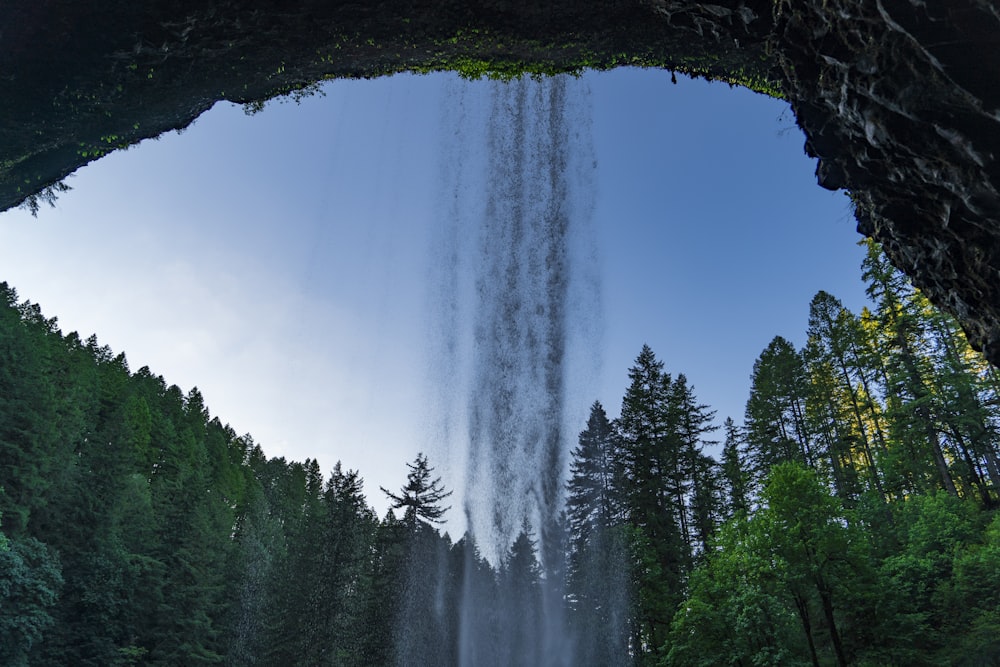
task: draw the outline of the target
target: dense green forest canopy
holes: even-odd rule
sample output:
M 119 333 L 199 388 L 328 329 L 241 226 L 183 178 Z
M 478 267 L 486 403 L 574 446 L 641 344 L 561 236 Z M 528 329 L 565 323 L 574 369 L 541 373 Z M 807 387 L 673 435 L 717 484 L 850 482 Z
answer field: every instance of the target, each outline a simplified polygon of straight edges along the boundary
M 498 563 L 484 561 L 469 534 L 456 541 L 440 530 L 449 493 L 424 454 L 400 469 L 400 491 L 384 489 L 393 509 L 380 519 L 363 496 L 360 472 L 266 456 L 258 444 L 211 416 L 196 388 L 185 394 L 145 367 L 132 372 L 124 355 L 69 333 L 6 284 L 0 285 L 0 659 L 3 665 L 321 665 L 458 664 L 461 632 L 481 639 L 462 654 L 483 665 L 533 664 L 546 578 L 564 577 L 561 593 L 575 665 L 984 665 L 1000 660 L 1000 375 L 971 348 L 953 319 L 934 309 L 871 245 L 863 268 L 872 305 L 859 314 L 847 311 L 834 296 L 820 291 L 809 305 L 808 342 L 801 350 L 777 336 L 756 361 L 744 420 L 727 419 L 720 433 L 685 375 L 673 372 L 645 345 L 635 359 L 617 419 L 596 402 L 573 450 L 565 488 L 564 541 L 542 548 L 529 521 Z

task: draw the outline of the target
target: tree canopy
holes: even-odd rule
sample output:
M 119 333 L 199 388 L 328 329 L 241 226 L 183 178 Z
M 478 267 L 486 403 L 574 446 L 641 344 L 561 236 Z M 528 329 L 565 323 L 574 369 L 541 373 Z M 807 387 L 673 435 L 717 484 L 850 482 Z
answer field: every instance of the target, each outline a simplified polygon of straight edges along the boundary
M 872 307 L 852 314 L 833 295 L 818 293 L 811 303 L 805 347 L 775 337 L 758 359 L 743 424 L 727 418 L 718 443 L 711 409 L 697 399 L 694 385 L 644 345 L 634 361 L 617 419 L 595 402 L 572 450 L 559 535 L 547 545 L 529 516 L 496 564 L 482 558 L 473 535 L 442 535 L 450 494 L 422 452 L 411 464 L 399 493 L 386 491 L 392 507 L 381 520 L 367 503 L 359 471 L 267 457 L 259 444 L 213 418 L 199 391 L 182 392 L 145 367 L 133 372 L 122 354 L 59 329 L 56 321 L 0 283 L 0 661 L 7 665 L 234 665 L 547 664 L 569 656 L 579 665 L 992 665 L 1000 654 L 1000 385 L 996 370 L 973 351 L 957 326 L 882 260 L 874 246 L 864 266 Z

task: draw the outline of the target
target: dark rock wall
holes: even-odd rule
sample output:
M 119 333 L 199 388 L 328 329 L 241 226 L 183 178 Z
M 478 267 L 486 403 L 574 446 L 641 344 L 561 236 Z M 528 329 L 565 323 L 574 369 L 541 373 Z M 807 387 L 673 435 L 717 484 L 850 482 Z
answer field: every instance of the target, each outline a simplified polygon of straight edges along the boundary
M 856 202 L 859 231 L 882 242 L 890 258 L 935 302 L 960 318 L 973 345 L 984 350 L 994 364 L 1000 362 L 1000 51 L 1000 6 L 985 0 L 878 0 L 872 1 L 830 0 L 803 2 L 797 1 L 777 5 L 774 43 L 787 79 L 787 94 L 806 137 L 806 152 L 819 159 L 817 175 L 820 184 L 831 189 L 848 188 Z
M 473 75 L 491 71 L 507 76 L 520 72 L 546 73 L 628 65 L 671 68 L 681 72 L 728 77 L 767 89 L 778 84 L 767 76 L 774 68 L 762 58 L 766 29 L 751 40 L 745 22 L 754 12 L 722 15 L 702 10 L 700 4 L 635 0 L 581 2 L 576 0 L 387 0 L 358 2 L 245 0 L 100 0 L 0 0 L 0 211 L 15 205 L 106 153 L 187 125 L 219 100 L 253 104 L 277 95 L 299 93 L 325 78 L 372 77 L 407 71 L 457 70 Z M 732 29 L 744 42 L 738 46 L 728 34 Z
M 507 76 L 522 72 L 543 73 L 627 65 L 657 67 L 730 81 L 788 99 L 807 138 L 806 151 L 818 159 L 817 178 L 824 187 L 851 191 L 861 231 L 882 242 L 891 258 L 938 304 L 958 316 L 973 343 L 1000 365 L 1000 5 L 992 0 L 592 0 L 383 0 L 375 2 L 240 0 L 169 0 L 80 2 L 76 0 L 6 0 L 0 3 L 0 211 L 38 194 L 89 161 L 165 131 L 185 127 L 219 99 L 254 104 L 276 95 L 300 92 L 324 78 L 381 76 L 401 71 L 457 70 L 473 75 L 489 71 Z

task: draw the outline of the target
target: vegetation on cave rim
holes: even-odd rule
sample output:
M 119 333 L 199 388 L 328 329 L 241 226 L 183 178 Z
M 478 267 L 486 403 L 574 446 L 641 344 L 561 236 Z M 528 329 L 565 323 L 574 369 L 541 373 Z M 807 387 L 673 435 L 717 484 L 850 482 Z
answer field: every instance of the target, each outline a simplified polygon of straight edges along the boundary
M 751 71 L 740 65 L 728 70 L 721 69 L 718 57 L 687 57 L 676 61 L 651 53 L 641 55 L 622 52 L 603 54 L 586 51 L 568 60 L 553 58 L 545 60 L 500 56 L 488 58 L 476 55 L 483 42 L 481 38 L 466 44 L 467 51 L 459 55 L 435 56 L 422 63 L 401 68 L 381 67 L 365 74 L 366 78 L 404 73 L 427 74 L 438 72 L 455 72 L 464 78 L 506 81 L 528 76 L 533 78 L 566 74 L 577 76 L 588 70 L 608 70 L 620 67 L 634 67 L 665 70 L 671 74 L 722 81 L 734 86 L 741 86 L 777 98 L 783 97 L 779 83 L 762 71 Z M 243 93 L 229 96 L 225 89 L 219 92 L 219 99 L 232 99 L 240 103 L 248 114 L 260 113 L 270 102 L 298 102 L 307 97 L 322 93 L 322 83 L 339 77 L 330 73 L 303 81 L 290 81 L 264 90 L 257 98 L 249 95 L 251 84 L 237 84 L 234 89 Z M 139 120 L 121 134 L 103 134 L 95 140 L 77 142 L 76 154 L 85 164 L 117 150 L 126 150 L 150 137 Z M 86 104 L 72 105 L 68 117 L 80 119 L 84 125 L 96 122 L 111 128 L 116 126 L 112 112 L 106 110 L 117 105 L 116 99 L 124 88 L 118 83 L 110 96 L 77 92 L 77 99 L 87 100 Z M 48 182 L 41 174 L 16 185 L 16 193 L 23 198 L 18 205 L 36 215 L 42 202 L 54 207 L 58 194 L 72 188 L 63 180 Z M 32 153 L 4 161 L 4 171 L 32 158 Z M 161 131 L 181 131 L 196 118 L 192 117 Z M 539 46 L 539 50 L 564 54 L 569 47 Z M 318 67 L 324 62 L 333 62 L 333 56 L 319 57 L 313 65 Z M 468 38 L 457 35 L 453 44 L 464 44 Z M 275 78 L 284 73 L 284 65 L 275 67 Z M 153 80 L 156 71 L 151 66 L 145 76 Z M 126 68 L 133 73 L 140 68 L 133 62 Z M 376 43 L 369 48 L 381 48 Z
M 211 416 L 197 388 L 185 395 L 146 368 L 130 371 L 125 356 L 69 333 L 3 283 L 0 290 L 0 662 L 6 665 L 291 665 L 456 664 L 461 596 L 492 601 L 461 612 L 496 665 L 530 663 L 524 630 L 539 624 L 538 588 L 554 566 L 567 572 L 564 601 L 577 665 L 918 665 L 991 664 L 1000 654 L 1000 376 L 970 348 L 953 319 L 934 310 L 871 244 L 864 268 L 872 306 L 858 315 L 820 291 L 809 306 L 808 343 L 801 350 L 777 336 L 757 359 L 743 424 L 728 419 L 721 434 L 685 375 L 671 373 L 645 345 L 633 364 L 618 419 L 596 402 L 574 450 L 566 490 L 565 548 L 539 554 L 535 528 L 526 523 L 500 564 L 484 562 L 469 535 L 454 542 L 433 524 L 446 516 L 446 491 L 427 456 L 416 457 L 399 492 L 384 490 L 394 511 L 379 520 L 363 495 L 360 474 L 337 465 L 325 476 L 318 462 L 267 458 L 259 445 Z M 516 620 L 495 610 L 519 609 Z

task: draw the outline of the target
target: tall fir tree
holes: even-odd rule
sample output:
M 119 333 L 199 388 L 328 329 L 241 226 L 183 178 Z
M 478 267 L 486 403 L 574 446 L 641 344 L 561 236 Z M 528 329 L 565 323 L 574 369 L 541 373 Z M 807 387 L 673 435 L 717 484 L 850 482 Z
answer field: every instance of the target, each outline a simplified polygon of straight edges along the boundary
M 413 464 L 406 463 L 410 470 L 407 476 L 407 482 L 398 495 L 381 487 L 382 492 L 387 496 L 393 509 L 404 509 L 403 521 L 414 530 L 420 521 L 430 524 L 442 524 L 442 517 L 451 507 L 441 507 L 441 502 L 451 495 L 453 491 L 445 491 L 441 485 L 440 477 L 432 479 L 434 468 L 430 466 L 426 455 L 419 452 Z
M 675 457 L 668 480 L 687 553 L 692 554 L 703 551 L 718 519 L 720 511 L 720 499 L 714 460 L 701 453 L 705 445 L 716 445 L 715 441 L 706 440 L 705 436 L 718 429 L 712 422 L 716 413 L 706 405 L 698 403 L 692 387 L 684 374 L 679 374 L 671 384 L 668 396 L 668 408 L 671 425 L 671 441 Z
M 631 585 L 637 593 L 634 602 L 631 650 L 651 663 L 667 637 L 674 611 L 684 595 L 685 579 L 692 558 L 681 531 L 680 516 L 671 484 L 680 461 L 680 447 L 672 427 L 669 401 L 671 379 L 651 349 L 645 344 L 629 371 L 630 384 L 623 399 L 620 417 L 615 423 L 620 440 L 618 459 L 623 470 L 622 485 L 629 529 Z
M 750 510 L 751 492 L 751 479 L 750 472 L 747 468 L 746 456 L 744 450 L 745 444 L 741 430 L 731 417 L 727 417 L 723 426 L 725 435 L 720 466 L 720 471 L 725 497 L 725 517 L 730 518 L 738 514 L 745 514 Z
M 854 471 L 859 471 L 869 489 L 885 499 L 886 493 L 878 464 L 878 454 L 886 451 L 884 414 L 876 402 L 874 374 L 866 368 L 861 353 L 865 346 L 860 339 L 863 333 L 856 317 L 847 310 L 836 297 L 821 291 L 815 295 L 810 305 L 806 358 L 814 390 L 812 414 L 825 414 L 824 424 L 816 430 L 826 436 L 828 457 L 833 477 L 840 493 L 847 498 L 857 494 Z
M 934 399 L 931 382 L 933 372 L 924 329 L 926 323 L 921 319 L 912 286 L 888 261 L 877 244 L 869 242 L 863 266 L 863 276 L 867 283 L 866 291 L 875 304 L 874 315 L 879 326 L 881 350 L 885 358 L 887 407 L 891 432 L 897 448 L 892 459 L 896 472 L 910 492 L 941 488 L 951 495 L 958 495 L 958 488 L 948 461 L 949 455 L 933 410 Z M 933 462 L 932 468 L 921 464 L 925 461 Z
M 575 658 L 579 665 L 617 665 L 628 664 L 628 615 L 631 593 L 625 571 L 628 560 L 624 517 L 619 487 L 620 479 L 615 462 L 615 432 L 602 405 L 596 401 L 591 407 L 586 429 L 580 433 L 577 447 L 571 453 L 570 478 L 567 484 L 567 501 L 569 558 L 567 596 L 570 607 L 570 621 L 575 631 L 576 649 Z
M 445 490 L 439 477 L 433 477 L 434 470 L 425 454 L 419 452 L 413 463 L 406 463 L 409 470 L 406 483 L 398 495 L 381 488 L 390 501 L 391 509 L 404 509 L 402 522 L 406 529 L 405 555 L 395 623 L 404 624 L 407 630 L 395 638 L 395 662 L 402 665 L 419 664 L 439 664 L 451 654 L 452 633 L 447 624 L 448 616 L 443 604 L 438 604 L 439 592 L 447 585 L 445 568 L 450 542 L 440 536 L 434 526 L 441 523 L 449 508 L 441 505 L 453 493 Z
M 746 405 L 746 438 L 758 477 L 764 475 L 773 464 L 788 461 L 797 461 L 810 466 L 814 464 L 814 454 L 806 423 L 807 380 L 802 356 L 788 340 L 777 335 L 768 345 L 753 366 L 751 393 Z

